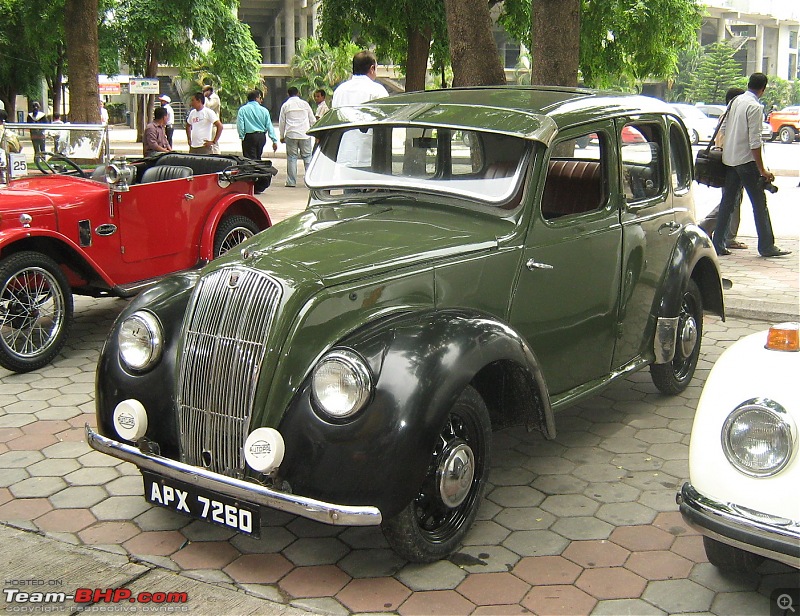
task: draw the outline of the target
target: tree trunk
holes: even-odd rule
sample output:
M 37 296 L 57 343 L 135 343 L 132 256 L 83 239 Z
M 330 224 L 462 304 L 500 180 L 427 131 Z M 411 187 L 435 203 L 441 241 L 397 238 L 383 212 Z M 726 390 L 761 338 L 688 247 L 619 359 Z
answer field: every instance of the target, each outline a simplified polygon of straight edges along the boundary
M 66 0 L 64 14 L 65 37 L 69 70 L 69 83 L 70 97 L 69 120 L 74 123 L 100 123 L 98 74 L 99 68 L 98 33 L 98 0 Z
M 406 64 L 406 73 L 405 88 L 407 92 L 412 91 L 425 91 L 428 58 L 430 53 L 431 37 L 431 32 L 430 28 L 426 28 L 424 32 L 413 27 L 409 27 L 408 34 L 408 52 Z
M 505 74 L 497 46 L 492 34 L 488 3 L 484 0 L 444 0 L 453 73 L 453 87 L 466 86 L 497 85 L 506 83 Z
M 542 85 L 577 86 L 578 78 L 580 43 L 580 0 L 532 0 L 532 60 L 531 83 Z

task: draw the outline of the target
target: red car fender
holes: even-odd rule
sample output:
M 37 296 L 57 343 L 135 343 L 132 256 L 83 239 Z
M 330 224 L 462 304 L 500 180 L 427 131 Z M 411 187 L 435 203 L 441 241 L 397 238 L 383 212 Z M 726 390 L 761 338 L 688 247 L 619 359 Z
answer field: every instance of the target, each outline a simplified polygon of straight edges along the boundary
M 97 262 L 92 259 L 71 239 L 56 231 L 38 228 L 34 229 L 19 228 L 3 231 L 0 235 L 0 254 L 5 254 L 8 248 L 14 244 L 32 238 L 46 238 L 66 246 L 73 255 L 84 262 L 111 287 L 115 286 L 115 283 Z M 67 272 L 70 283 L 74 282 L 73 277 Z M 48 252 L 39 250 L 44 254 L 48 254 Z
M 214 236 L 219 225 L 223 218 L 230 215 L 244 215 L 255 221 L 262 230 L 271 227 L 271 220 L 265 207 L 259 200 L 252 196 L 239 193 L 227 195 L 220 200 L 211 211 L 207 219 L 201 235 L 199 256 L 201 260 L 207 262 L 213 259 Z

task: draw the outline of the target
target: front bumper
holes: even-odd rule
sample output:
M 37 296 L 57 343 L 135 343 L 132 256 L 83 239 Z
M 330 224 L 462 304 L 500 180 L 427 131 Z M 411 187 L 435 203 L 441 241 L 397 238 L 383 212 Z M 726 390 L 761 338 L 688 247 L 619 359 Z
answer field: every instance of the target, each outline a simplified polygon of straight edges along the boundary
M 372 526 L 382 524 L 382 515 L 376 507 L 362 506 L 357 507 L 333 504 L 274 490 L 258 484 L 210 472 L 205 469 L 185 464 L 171 459 L 141 451 L 137 448 L 103 436 L 94 432 L 88 424 L 85 426 L 87 443 L 95 450 L 132 463 L 141 469 L 146 470 L 158 475 L 193 485 L 236 499 L 279 510 L 324 523 L 335 525 L 360 526 Z
M 685 521 L 702 534 L 725 544 L 795 567 L 800 569 L 800 525 L 795 521 L 773 518 L 765 514 L 755 515 L 747 515 L 727 504 L 716 502 L 700 494 L 688 481 L 683 486 L 677 497 L 681 513 Z

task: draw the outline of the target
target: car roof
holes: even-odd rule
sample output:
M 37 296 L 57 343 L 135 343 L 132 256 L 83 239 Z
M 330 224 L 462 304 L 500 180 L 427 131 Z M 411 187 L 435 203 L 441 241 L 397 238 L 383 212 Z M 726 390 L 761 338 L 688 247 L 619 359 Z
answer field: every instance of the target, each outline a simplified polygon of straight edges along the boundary
M 485 87 L 443 89 L 399 94 L 371 101 L 361 106 L 334 108 L 314 126 L 311 132 L 315 133 L 338 127 L 383 124 L 392 125 L 403 124 L 421 126 L 446 126 L 458 129 L 480 129 L 549 143 L 558 131 L 564 127 L 605 118 L 646 113 L 675 114 L 665 103 L 650 97 L 578 88 L 507 86 L 489 86 Z

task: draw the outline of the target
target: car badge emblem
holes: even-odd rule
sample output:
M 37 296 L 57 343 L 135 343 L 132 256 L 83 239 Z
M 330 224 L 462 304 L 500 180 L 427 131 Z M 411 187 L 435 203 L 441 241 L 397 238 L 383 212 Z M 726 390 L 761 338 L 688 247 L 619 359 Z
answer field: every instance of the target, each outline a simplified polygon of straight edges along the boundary
M 95 233 L 99 236 L 109 236 L 114 234 L 117 230 L 117 226 L 113 224 L 107 223 L 109 224 L 102 224 L 95 228 Z
M 228 286 L 232 289 L 238 287 L 240 278 L 240 274 L 238 272 L 234 272 L 229 275 L 228 281 Z

